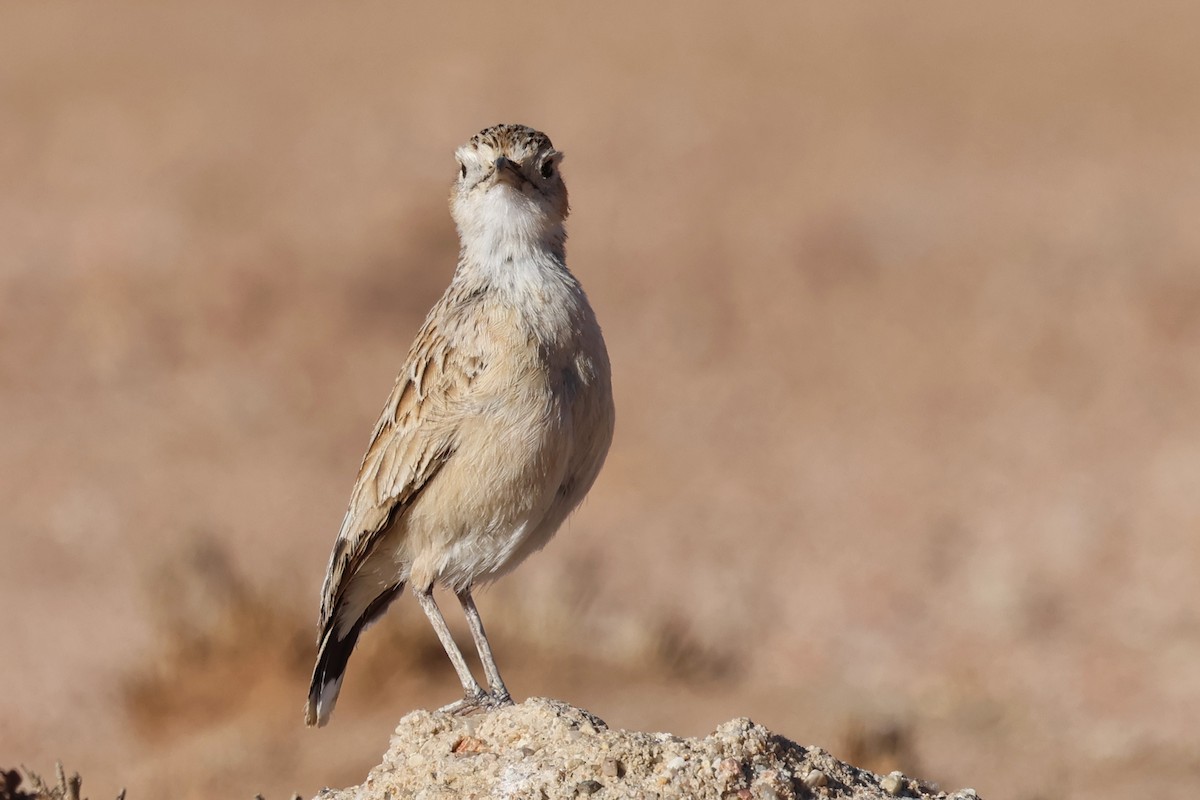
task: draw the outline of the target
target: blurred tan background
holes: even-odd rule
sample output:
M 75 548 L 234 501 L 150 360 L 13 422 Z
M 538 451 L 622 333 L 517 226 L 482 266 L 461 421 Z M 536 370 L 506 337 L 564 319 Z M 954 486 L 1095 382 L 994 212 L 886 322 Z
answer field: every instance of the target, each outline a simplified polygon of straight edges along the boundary
M 358 4 L 4 4 L 0 25 L 0 766 L 80 769 L 90 796 L 277 797 L 360 781 L 403 712 L 454 700 L 458 682 L 410 597 L 364 639 L 329 729 L 301 727 L 320 580 L 368 432 L 423 315 L 450 279 L 457 245 L 445 205 L 456 147 L 484 125 L 515 120 L 546 130 L 562 150 L 573 203 L 569 258 L 604 324 L 613 360 L 620 423 L 608 464 L 589 500 L 549 548 L 480 599 L 513 693 L 563 697 L 618 726 L 698 735 L 739 714 L 877 769 L 897 768 L 994 798 L 1194 797 L 1200 786 L 1200 59 L 1200 7 L 1192 3 L 915 3 L 484 5 L 445 10 Z

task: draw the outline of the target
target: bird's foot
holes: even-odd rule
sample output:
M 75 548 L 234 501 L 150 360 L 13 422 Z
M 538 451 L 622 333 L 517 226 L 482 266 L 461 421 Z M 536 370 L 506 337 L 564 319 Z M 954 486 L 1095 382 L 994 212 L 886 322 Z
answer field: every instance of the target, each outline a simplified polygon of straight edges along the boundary
M 440 708 L 438 712 L 457 716 L 465 716 L 491 707 L 491 696 L 484 691 L 480 690 L 474 693 L 469 693 L 463 698 Z
M 481 690 L 478 694 L 472 693 L 459 700 L 438 709 L 439 713 L 449 714 L 455 716 L 465 716 L 513 704 L 511 697 L 507 691 L 497 695 L 491 694 Z

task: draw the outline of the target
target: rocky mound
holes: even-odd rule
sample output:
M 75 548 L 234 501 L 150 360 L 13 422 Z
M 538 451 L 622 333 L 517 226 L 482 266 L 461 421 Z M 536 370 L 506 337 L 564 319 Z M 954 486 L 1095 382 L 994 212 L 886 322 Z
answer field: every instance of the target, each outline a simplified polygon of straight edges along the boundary
M 371 771 L 363 785 L 342 790 L 324 789 L 316 800 L 434 800 L 438 798 L 502 798 L 548 800 L 562 798 L 715 799 L 778 800 L 790 798 L 881 798 L 901 797 L 958 800 L 977 797 L 971 788 L 950 794 L 899 773 L 881 776 L 842 762 L 819 748 L 801 746 L 743 718 L 724 723 L 709 737 L 686 739 L 668 734 L 616 731 L 588 712 L 557 701 L 535 698 L 518 705 L 462 718 L 424 710 L 411 713 L 400 721 L 381 764 Z

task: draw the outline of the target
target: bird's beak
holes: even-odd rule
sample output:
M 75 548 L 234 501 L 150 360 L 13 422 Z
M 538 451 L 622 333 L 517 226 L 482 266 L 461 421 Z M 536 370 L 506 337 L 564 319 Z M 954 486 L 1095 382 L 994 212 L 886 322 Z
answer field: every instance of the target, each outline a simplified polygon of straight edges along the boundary
M 519 189 L 524 183 L 526 179 L 520 170 L 519 164 L 505 157 L 501 156 L 494 161 L 496 182 L 505 182 Z

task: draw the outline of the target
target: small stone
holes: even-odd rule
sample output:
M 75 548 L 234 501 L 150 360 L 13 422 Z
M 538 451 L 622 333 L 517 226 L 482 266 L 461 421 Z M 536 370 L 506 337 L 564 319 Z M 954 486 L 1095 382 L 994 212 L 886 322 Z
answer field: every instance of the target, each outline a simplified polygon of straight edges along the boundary
M 733 758 L 726 758 L 720 762 L 716 769 L 718 775 L 727 781 L 732 779 L 741 775 L 741 766 L 737 760 Z
M 602 776 L 610 778 L 620 778 L 624 772 L 623 764 L 615 758 L 609 758 L 604 760 L 601 766 L 601 772 Z
M 475 755 L 487 751 L 487 743 L 482 740 L 472 736 L 462 736 L 452 745 L 451 752 L 456 755 L 465 756 Z
M 683 769 L 686 765 L 685 759 L 679 756 L 676 756 L 666 763 L 666 768 L 673 772 Z
M 881 780 L 880 785 L 884 792 L 891 796 L 899 796 L 907 790 L 907 781 L 904 775 L 897 771 L 893 771 Z
M 575 785 L 575 795 L 589 796 L 603 788 L 602 784 L 594 780 L 586 780 Z
M 828 783 L 827 775 L 819 769 L 813 768 L 802 778 L 803 782 L 808 788 L 812 789 L 824 786 Z

